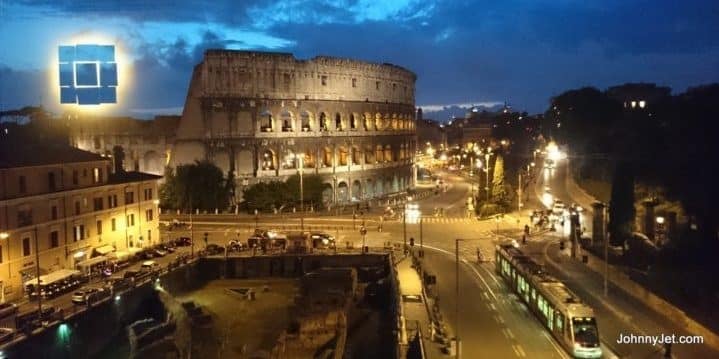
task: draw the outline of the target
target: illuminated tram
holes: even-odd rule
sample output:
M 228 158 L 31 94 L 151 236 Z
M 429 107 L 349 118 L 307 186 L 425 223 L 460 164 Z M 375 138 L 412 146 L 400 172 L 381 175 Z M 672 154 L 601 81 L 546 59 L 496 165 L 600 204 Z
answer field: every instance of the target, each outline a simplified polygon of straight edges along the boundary
M 584 303 L 562 283 L 544 272 L 541 266 L 533 261 L 519 250 L 511 245 L 498 245 L 495 250 L 496 270 L 505 281 L 565 349 L 576 358 L 601 358 L 602 354 L 596 320 L 592 308 Z

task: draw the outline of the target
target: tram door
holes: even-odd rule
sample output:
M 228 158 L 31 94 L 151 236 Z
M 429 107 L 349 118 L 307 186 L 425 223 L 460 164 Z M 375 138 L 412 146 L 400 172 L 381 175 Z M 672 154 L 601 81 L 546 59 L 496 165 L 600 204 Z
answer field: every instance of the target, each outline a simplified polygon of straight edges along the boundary
M 547 320 L 548 328 L 551 330 L 549 331 L 554 331 L 554 312 L 553 308 L 549 307 L 547 311 Z

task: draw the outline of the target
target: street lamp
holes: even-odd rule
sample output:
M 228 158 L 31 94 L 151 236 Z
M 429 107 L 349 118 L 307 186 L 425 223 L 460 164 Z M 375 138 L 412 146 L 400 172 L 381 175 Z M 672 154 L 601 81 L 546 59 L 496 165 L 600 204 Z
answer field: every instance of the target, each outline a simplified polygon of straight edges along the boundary
M 460 327 L 459 304 L 460 295 L 459 284 L 459 242 L 463 240 L 456 238 L 455 241 L 455 257 L 456 261 L 455 276 L 455 287 L 456 291 L 455 302 L 455 330 L 456 352 L 456 358 L 460 358 L 461 353 L 460 336 Z

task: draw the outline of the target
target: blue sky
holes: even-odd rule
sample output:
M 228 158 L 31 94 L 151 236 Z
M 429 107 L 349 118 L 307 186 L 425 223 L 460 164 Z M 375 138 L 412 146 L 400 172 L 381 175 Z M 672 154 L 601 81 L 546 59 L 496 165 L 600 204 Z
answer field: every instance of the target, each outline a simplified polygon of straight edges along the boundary
M 550 97 L 568 89 L 584 86 L 606 87 L 627 82 L 655 82 L 681 92 L 690 86 L 719 81 L 719 2 L 715 0 L 600 0 L 504 0 L 500 1 L 424 0 L 379 1 L 375 0 L 276 1 L 254 0 L 167 0 L 69 1 L 65 0 L 0 1 L 0 110 L 40 104 L 54 111 L 60 111 L 48 86 L 49 57 L 58 45 L 83 35 L 97 34 L 122 44 L 126 50 L 133 75 L 132 91 L 115 110 L 119 114 L 143 117 L 164 113 L 179 113 L 184 102 L 192 67 L 200 61 L 205 48 L 253 49 L 294 53 L 299 58 L 327 55 L 394 63 L 412 70 L 418 74 L 416 104 L 436 108 L 451 104 L 510 103 L 513 107 L 534 113 L 545 111 Z

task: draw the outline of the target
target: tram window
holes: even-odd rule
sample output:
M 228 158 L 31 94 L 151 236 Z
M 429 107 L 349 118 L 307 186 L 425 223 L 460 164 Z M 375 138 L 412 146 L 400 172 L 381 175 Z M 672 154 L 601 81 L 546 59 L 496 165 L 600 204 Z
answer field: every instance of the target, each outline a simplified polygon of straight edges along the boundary
M 562 314 L 558 313 L 557 312 L 556 321 L 556 327 L 558 332 L 563 332 L 563 322 L 564 318 Z
M 536 301 L 536 293 L 534 288 L 531 288 L 531 298 L 533 302 Z

